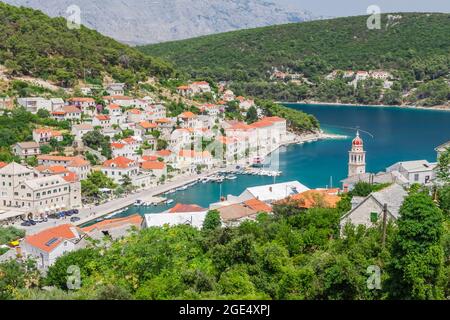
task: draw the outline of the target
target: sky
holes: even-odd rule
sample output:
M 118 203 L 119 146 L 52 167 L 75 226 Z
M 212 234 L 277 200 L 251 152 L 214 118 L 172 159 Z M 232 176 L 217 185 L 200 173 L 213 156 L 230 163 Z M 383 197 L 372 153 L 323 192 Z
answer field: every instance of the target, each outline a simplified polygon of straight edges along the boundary
M 293 6 L 310 11 L 314 14 L 333 17 L 356 15 L 363 15 L 367 14 L 367 8 L 371 5 L 376 5 L 381 8 L 381 12 L 409 12 L 413 11 L 420 12 L 441 12 L 450 13 L 450 0 L 272 0 L 273 2 Z

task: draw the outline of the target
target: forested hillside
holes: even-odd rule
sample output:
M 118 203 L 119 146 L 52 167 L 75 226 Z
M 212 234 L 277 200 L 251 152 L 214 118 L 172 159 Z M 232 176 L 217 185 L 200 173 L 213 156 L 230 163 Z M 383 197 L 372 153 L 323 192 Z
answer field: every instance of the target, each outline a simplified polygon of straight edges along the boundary
M 141 47 L 142 52 L 164 58 L 175 63 L 177 67 L 194 77 L 210 77 L 216 80 L 233 81 L 233 87 L 241 93 L 251 94 L 268 98 L 293 101 L 305 99 L 333 101 L 372 103 L 383 102 L 387 104 L 414 103 L 429 105 L 446 103 L 450 91 L 446 85 L 450 68 L 450 14 L 405 14 L 401 13 L 390 19 L 386 14 L 382 16 L 381 29 L 369 30 L 367 26 L 367 16 L 342 18 L 276 26 L 232 32 L 196 38 L 188 40 Z M 325 80 L 325 76 L 335 70 L 380 70 L 388 71 L 393 74 L 393 87 L 386 91 L 378 81 L 361 82 L 359 88 L 354 88 L 342 79 Z M 283 81 L 273 81 L 270 77 L 276 69 L 289 73 L 301 75 L 301 82 Z
M 39 11 L 26 8 L 10 6 L 0 2 L 0 65 L 5 65 L 13 75 L 27 75 L 53 81 L 64 87 L 72 86 L 77 79 L 84 79 L 88 81 L 95 82 L 102 79 L 102 74 L 106 72 L 117 80 L 130 83 L 151 76 L 171 76 L 174 72 L 173 67 L 160 59 L 147 56 L 132 48 L 122 44 L 97 32 L 84 27 L 72 30 L 67 27 L 67 21 L 62 18 L 50 18 Z

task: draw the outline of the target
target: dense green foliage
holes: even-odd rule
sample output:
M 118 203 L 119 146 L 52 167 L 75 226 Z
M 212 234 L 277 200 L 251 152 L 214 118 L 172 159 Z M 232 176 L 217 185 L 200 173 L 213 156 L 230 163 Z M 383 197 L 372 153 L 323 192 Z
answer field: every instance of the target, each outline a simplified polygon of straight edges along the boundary
M 85 145 L 90 148 L 97 151 L 100 151 L 103 156 L 109 159 L 111 159 L 112 155 L 112 152 L 110 142 L 110 138 L 111 137 L 102 135 L 100 131 L 99 130 L 96 130 L 89 132 L 83 136 L 82 140 Z
M 167 63 L 157 58 L 145 56 L 136 50 L 113 40 L 83 26 L 79 29 L 69 29 L 65 18 L 50 18 L 41 12 L 23 7 L 19 8 L 0 3 L 0 63 L 6 66 L 15 75 L 29 75 L 54 81 L 63 86 L 72 86 L 79 79 L 103 79 L 102 73 L 106 72 L 119 81 L 131 84 L 150 76 L 169 76 L 174 74 L 174 69 Z
M 32 141 L 32 133 L 35 128 L 39 126 L 48 126 L 65 130 L 70 128 L 70 123 L 63 121 L 57 121 L 47 117 L 42 118 L 27 111 L 23 108 L 15 108 L 13 111 L 4 113 L 5 114 L 0 115 L 0 161 L 10 162 L 14 160 L 19 161 L 12 156 L 10 148 L 13 145 L 18 142 L 27 141 Z
M 431 198 L 425 192 L 414 192 L 405 200 L 400 211 L 401 218 L 398 221 L 398 233 L 395 238 L 393 246 L 393 258 L 390 264 L 391 272 L 391 277 L 388 282 L 391 287 L 390 294 L 393 298 L 412 299 L 443 299 L 443 284 L 449 279 L 445 279 L 444 260 L 445 262 L 444 251 L 442 246 L 443 226 L 443 218 L 441 210 L 436 206 Z
M 235 227 L 222 227 L 218 225 L 216 212 L 211 211 L 202 231 L 186 225 L 173 227 L 151 228 L 134 232 L 125 239 L 93 243 L 91 247 L 64 255 L 50 268 L 46 277 L 30 285 L 22 281 L 27 274 L 16 274 L 12 271 L 24 267 L 9 263 L 0 265 L 0 290 L 3 298 L 48 299 L 251 299 L 441 299 L 450 291 L 449 275 L 450 233 L 448 221 L 444 221 L 441 211 L 436 206 L 429 195 L 420 191 L 413 191 L 402 206 L 398 226 L 388 223 L 386 243 L 382 246 L 382 229 L 379 224 L 371 228 L 347 226 L 341 237 L 339 222 L 344 210 L 316 208 L 305 211 L 292 204 L 282 204 L 274 206 L 274 215 L 260 214 L 255 221 L 246 221 Z M 67 291 L 67 268 L 73 265 L 80 266 L 81 289 Z M 380 287 L 370 287 L 373 265 L 381 269 Z M 13 290 L 3 283 L 11 283 L 14 274 L 20 281 Z M 55 286 L 56 290 L 49 292 L 37 289 L 43 286 Z
M 0 245 L 4 245 L 24 237 L 25 235 L 25 231 L 12 227 L 0 227 Z
M 273 102 L 268 100 L 260 100 L 262 101 L 257 101 L 258 105 L 262 107 L 265 111 L 266 115 L 271 116 L 278 116 L 286 119 L 288 127 L 295 131 L 315 131 L 320 128 L 319 122 L 313 115 L 307 114 L 299 110 L 296 110 Z
M 341 18 L 275 26 L 224 33 L 180 41 L 145 46 L 140 48 L 143 52 L 164 58 L 175 63 L 178 68 L 194 77 L 209 77 L 215 80 L 232 81 L 231 87 L 239 94 L 244 94 L 282 101 L 295 101 L 307 99 L 331 102 L 359 103 L 370 104 L 378 103 L 393 104 L 405 103 L 431 105 L 441 104 L 449 100 L 450 90 L 442 79 L 448 76 L 450 69 L 450 26 L 448 14 L 402 14 L 400 19 L 390 23 L 387 15 L 382 15 L 382 28 L 373 30 L 367 28 L 367 16 Z M 364 81 L 356 88 L 348 85 L 349 79 L 325 80 L 324 76 L 334 70 L 376 70 L 381 69 L 391 71 L 396 79 L 392 88 L 381 95 L 382 87 L 379 81 Z M 309 80 L 296 83 L 285 81 L 269 81 L 272 68 L 276 68 L 302 74 Z M 403 99 L 402 94 L 409 92 L 408 96 Z M 409 91 L 415 87 L 417 91 Z

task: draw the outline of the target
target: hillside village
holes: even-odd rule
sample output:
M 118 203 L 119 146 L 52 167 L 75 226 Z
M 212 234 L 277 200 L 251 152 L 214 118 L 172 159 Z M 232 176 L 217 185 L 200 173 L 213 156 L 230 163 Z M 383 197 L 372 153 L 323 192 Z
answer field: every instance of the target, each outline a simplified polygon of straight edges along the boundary
M 131 228 L 145 228 L 167 225 L 189 224 L 201 229 L 210 211 L 218 212 L 223 225 L 238 225 L 245 220 L 254 220 L 261 212 L 272 213 L 274 205 L 293 204 L 304 211 L 316 207 L 334 208 L 361 183 L 376 186 L 366 197 L 352 197 L 348 211 L 341 219 L 341 229 L 349 222 L 370 227 L 378 223 L 385 211 L 393 221 L 398 218 L 398 211 L 407 193 L 404 189 L 416 184 L 429 185 L 435 182 L 437 164 L 422 160 L 396 163 L 380 173 L 367 173 L 362 139 L 357 135 L 350 150 L 348 178 L 342 181 L 342 188 L 311 189 L 297 181 L 249 188 L 240 195 L 227 195 L 205 209 L 195 204 L 177 204 L 172 208 L 159 214 L 133 215 L 123 218 L 103 219 L 102 215 L 120 210 L 125 205 L 147 205 L 165 200 L 164 195 L 200 182 L 219 181 L 233 176 L 216 176 L 221 172 L 238 172 L 256 174 L 280 175 L 275 171 L 251 171 L 269 154 L 284 144 L 315 140 L 324 136 L 319 133 L 307 133 L 300 135 L 291 131 L 285 118 L 264 115 L 266 111 L 257 105 L 253 99 L 235 95 L 224 83 L 219 83 L 215 91 L 207 81 L 195 81 L 170 89 L 161 89 L 161 95 L 149 93 L 141 98 L 128 91 L 124 83 L 111 83 L 104 86 L 102 98 L 95 97 L 91 88 L 80 88 L 84 95 L 65 98 L 19 97 L 2 106 L 3 117 L 18 109 L 31 114 L 50 119 L 55 124 L 65 123 L 67 126 L 39 126 L 34 128 L 29 140 L 19 141 L 10 147 L 13 159 L 10 163 L 0 162 L 0 223 L 25 229 L 28 235 L 18 249 L 21 255 L 37 258 L 39 267 L 45 270 L 66 252 L 86 247 L 86 239 L 101 239 L 106 234 L 116 239 L 127 235 Z M 388 75 L 375 73 L 369 74 L 356 73 L 356 78 L 372 76 L 387 79 Z M 174 97 L 183 102 L 183 107 L 173 111 Z M 436 147 L 438 155 L 446 151 L 447 145 Z M 81 227 L 82 223 L 97 221 L 88 227 Z M 209 102 L 199 102 L 205 94 Z M 12 257 L 13 250 L 1 258 Z

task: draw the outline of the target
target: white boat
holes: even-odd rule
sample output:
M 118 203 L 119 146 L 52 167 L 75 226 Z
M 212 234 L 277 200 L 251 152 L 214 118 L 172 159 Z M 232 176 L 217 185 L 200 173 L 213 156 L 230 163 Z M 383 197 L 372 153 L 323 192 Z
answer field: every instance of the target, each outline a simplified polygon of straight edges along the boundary
M 175 201 L 172 199 L 168 199 L 166 202 L 167 205 L 172 203 Z
M 225 178 L 229 180 L 233 180 L 237 179 L 237 176 L 236 175 L 230 175 Z

